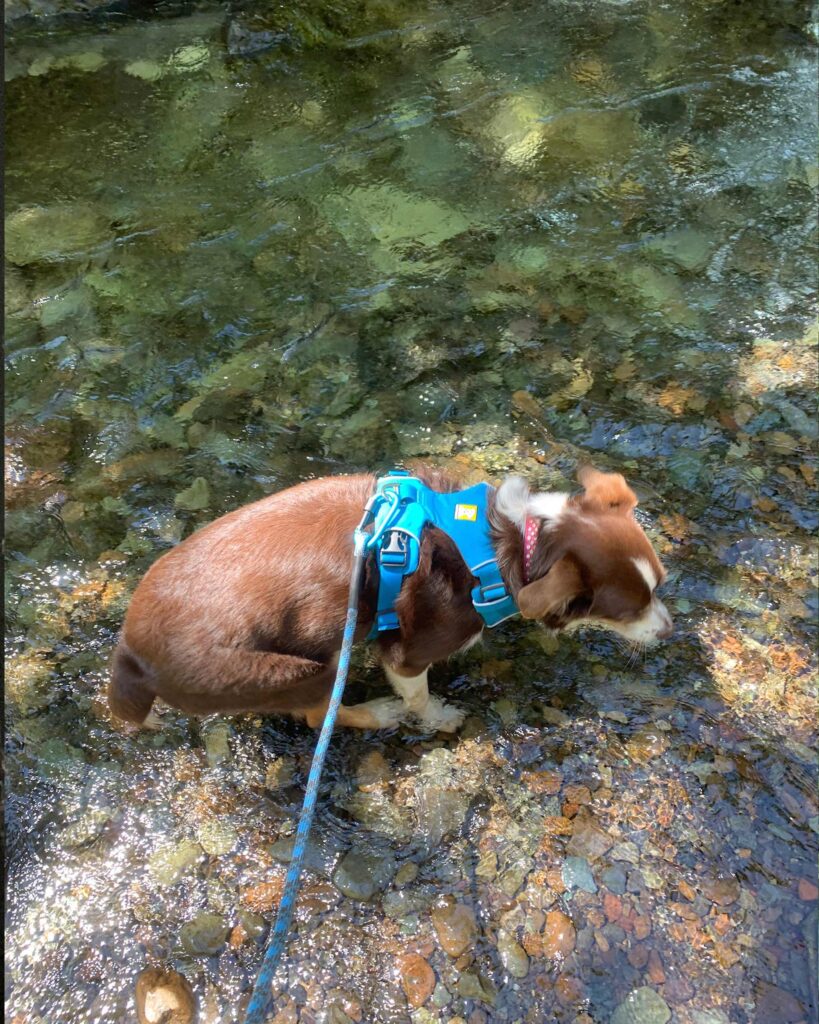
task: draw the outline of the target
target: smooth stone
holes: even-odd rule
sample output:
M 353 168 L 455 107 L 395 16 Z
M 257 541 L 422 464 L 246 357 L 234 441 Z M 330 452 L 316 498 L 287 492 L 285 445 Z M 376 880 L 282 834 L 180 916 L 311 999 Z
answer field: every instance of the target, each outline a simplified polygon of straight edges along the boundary
M 705 879 L 701 881 L 701 888 L 703 893 L 711 902 L 723 907 L 728 906 L 735 902 L 740 897 L 740 885 L 734 877 L 729 878 Z
M 223 948 L 230 929 L 221 915 L 203 912 L 182 927 L 180 931 L 180 941 L 184 950 L 192 956 L 210 956 L 218 954 Z
M 567 889 L 578 888 L 591 894 L 596 893 L 598 888 L 592 875 L 588 861 L 581 857 L 575 856 L 568 856 L 564 862 L 561 873 L 563 882 Z
M 457 985 L 458 994 L 464 999 L 473 999 L 493 1004 L 497 996 L 488 980 L 477 974 L 470 972 L 465 972 L 460 975 Z
M 595 823 L 593 819 L 586 819 L 576 823 L 574 832 L 566 848 L 567 854 L 586 858 L 591 861 L 598 859 L 613 846 L 613 841 L 609 835 Z
M 224 721 L 214 723 L 207 728 L 203 738 L 207 759 L 210 765 L 214 766 L 227 760 L 230 756 L 229 738 L 231 734 L 230 726 Z
M 365 901 L 370 899 L 390 882 L 395 872 L 395 861 L 391 854 L 370 853 L 353 849 L 348 852 L 339 863 L 333 875 L 333 883 L 342 894 L 352 899 Z
M 800 1001 L 789 993 L 773 985 L 762 982 L 757 985 L 756 991 L 757 1003 L 754 1024 L 795 1024 L 805 1018 L 805 1012 Z
M 671 1010 L 659 994 L 647 985 L 632 991 L 623 1002 L 619 1004 L 612 1015 L 610 1024 L 665 1024 L 671 1018 Z
M 473 945 L 478 933 L 477 922 L 473 911 L 466 904 L 452 902 L 432 910 L 431 917 L 440 945 L 453 959 L 458 957 Z
M 390 891 L 385 894 L 382 901 L 382 910 L 387 917 L 394 918 L 402 918 L 426 909 L 430 901 L 428 897 L 416 892 L 404 890 Z
M 543 933 L 543 948 L 544 956 L 551 959 L 567 957 L 575 949 L 576 941 L 576 930 L 570 918 L 560 910 L 554 910 L 547 913 Z
M 600 880 L 610 891 L 616 895 L 623 895 L 626 890 L 626 874 L 624 870 L 616 865 L 612 865 L 603 872 Z
M 175 883 L 182 875 L 199 861 L 203 852 L 202 847 L 197 843 L 191 840 L 184 840 L 173 846 L 163 847 L 149 857 L 148 862 L 149 870 L 160 885 L 169 886 Z
M 432 1004 L 439 1008 L 442 1008 L 450 1003 L 452 999 L 452 995 L 444 985 L 440 981 L 435 987 L 432 996 Z
M 406 885 L 415 880 L 419 872 L 419 867 L 415 862 L 407 861 L 397 870 L 394 880 L 394 884 L 399 887 Z
M 232 849 L 238 838 L 238 832 L 229 824 L 215 818 L 202 823 L 197 832 L 197 837 L 202 847 L 207 854 L 214 856 L 224 855 Z
M 33 263 L 63 260 L 95 248 L 112 236 L 109 221 L 91 205 L 61 203 L 50 206 L 28 206 L 20 208 L 9 215 L 5 222 L 5 235 L 6 257 L 12 263 L 23 266 Z
M 402 986 L 406 995 L 408 1004 L 413 1008 L 420 1008 L 429 998 L 435 989 L 436 981 L 434 972 L 427 961 L 419 953 L 405 955 L 400 961 L 400 973 Z
M 625 841 L 615 845 L 610 852 L 610 859 L 617 861 L 624 861 L 633 865 L 638 865 L 640 857 L 639 849 L 633 842 Z
M 511 976 L 518 978 L 523 978 L 528 974 L 530 965 L 528 956 L 525 951 L 509 932 L 501 930 L 498 935 L 497 948 L 502 965 Z
M 196 1009 L 194 994 L 188 980 L 176 971 L 149 968 L 142 971 L 137 979 L 135 993 L 136 1012 L 139 1024 L 192 1024 Z

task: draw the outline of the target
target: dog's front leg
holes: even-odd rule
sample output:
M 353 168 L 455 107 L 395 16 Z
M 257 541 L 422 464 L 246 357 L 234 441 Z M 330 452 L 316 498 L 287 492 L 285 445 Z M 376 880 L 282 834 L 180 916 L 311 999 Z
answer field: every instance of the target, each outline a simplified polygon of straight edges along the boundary
M 395 669 L 384 663 L 385 674 L 393 689 L 403 700 L 407 710 L 418 719 L 424 727 L 437 731 L 454 732 L 459 728 L 465 717 L 465 712 L 447 704 L 438 697 L 430 695 L 428 688 L 428 667 L 418 674 L 412 674 L 412 669 Z

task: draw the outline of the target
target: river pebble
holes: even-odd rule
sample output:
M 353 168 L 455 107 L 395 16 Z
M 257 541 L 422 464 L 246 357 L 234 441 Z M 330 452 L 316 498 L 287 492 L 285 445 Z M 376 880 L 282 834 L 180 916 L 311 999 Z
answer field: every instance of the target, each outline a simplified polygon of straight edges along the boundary
M 543 933 L 543 955 L 550 959 L 565 958 L 574 950 L 576 942 L 576 930 L 570 918 L 560 910 L 554 910 L 547 913 Z
M 399 971 L 403 988 L 410 1006 L 416 1008 L 422 1006 L 432 994 L 436 984 L 436 980 L 434 972 L 427 961 L 418 954 L 407 954 L 400 959 Z
M 391 853 L 371 853 L 356 848 L 348 852 L 339 863 L 333 875 L 333 883 L 341 893 L 353 899 L 365 901 L 370 899 L 390 882 L 395 872 L 395 860 Z
M 184 950 L 192 956 L 210 956 L 218 954 L 224 946 L 228 936 L 229 928 L 223 917 L 217 914 L 202 912 L 191 921 L 185 924 L 180 931 L 180 941 Z
M 591 871 L 590 865 L 585 858 L 577 856 L 568 856 L 564 862 L 562 870 L 562 880 L 566 889 L 578 888 L 591 894 L 596 893 L 598 888 Z
M 472 947 L 478 934 L 478 928 L 474 913 L 471 908 L 450 898 L 443 906 L 437 907 L 431 913 L 432 922 L 441 947 L 449 956 L 456 958 Z
M 671 1010 L 661 996 L 652 988 L 645 986 L 632 991 L 624 1001 L 619 1004 L 612 1015 L 610 1024 L 665 1024 L 671 1018 Z
M 512 977 L 523 978 L 529 973 L 529 957 L 522 947 L 508 931 L 501 930 L 498 935 L 497 949 L 502 965 Z
M 139 1024 L 193 1024 L 196 1009 L 193 991 L 190 984 L 184 976 L 174 971 L 155 968 L 147 968 L 141 972 L 137 979 L 135 993 L 136 1012 Z

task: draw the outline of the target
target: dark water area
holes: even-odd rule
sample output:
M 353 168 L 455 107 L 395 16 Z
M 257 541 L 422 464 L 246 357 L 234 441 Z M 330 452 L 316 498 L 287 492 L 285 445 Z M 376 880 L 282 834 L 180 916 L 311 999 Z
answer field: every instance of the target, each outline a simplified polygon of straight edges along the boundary
M 816 28 L 802 3 L 480 2 L 404 6 L 388 1 L 365 10 L 197 6 L 150 20 L 124 13 L 11 27 L 6 44 L 6 1014 L 16 1024 L 86 1024 L 135 1020 L 135 978 L 147 967 L 170 967 L 191 981 L 201 1022 L 239 1021 L 279 896 L 316 734 L 299 723 L 251 716 L 193 722 L 168 709 L 161 732 L 134 732 L 110 719 L 104 695 L 108 662 L 129 597 L 142 573 L 163 551 L 220 514 L 306 478 L 422 459 L 456 470 L 469 482 L 521 472 L 540 490 L 571 490 L 580 462 L 623 472 L 640 496 L 639 516 L 669 571 L 664 597 L 678 625 L 673 639 L 637 658 L 600 631 L 557 638 L 515 620 L 430 674 L 432 689 L 469 712 L 458 736 L 341 732 L 333 739 L 290 951 L 279 977 L 275 1022 L 673 1024 L 796 1024 L 817 1021 L 817 613 Z M 347 701 L 387 692 L 371 654 L 359 651 Z

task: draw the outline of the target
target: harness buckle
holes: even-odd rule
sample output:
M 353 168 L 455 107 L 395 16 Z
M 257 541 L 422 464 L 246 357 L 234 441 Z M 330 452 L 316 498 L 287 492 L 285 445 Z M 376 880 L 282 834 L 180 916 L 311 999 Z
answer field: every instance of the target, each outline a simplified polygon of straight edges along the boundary
M 502 600 L 507 597 L 507 589 L 503 583 L 490 583 L 486 585 L 481 585 L 477 588 L 479 592 L 481 602 L 488 603 Z
M 394 530 L 389 530 L 385 536 L 386 543 L 381 547 L 379 559 L 381 564 L 394 568 L 401 568 L 406 567 L 408 560 L 408 539 L 404 534 Z

